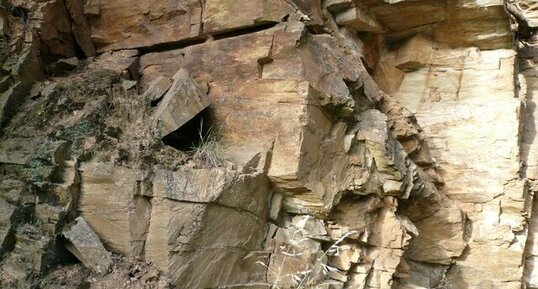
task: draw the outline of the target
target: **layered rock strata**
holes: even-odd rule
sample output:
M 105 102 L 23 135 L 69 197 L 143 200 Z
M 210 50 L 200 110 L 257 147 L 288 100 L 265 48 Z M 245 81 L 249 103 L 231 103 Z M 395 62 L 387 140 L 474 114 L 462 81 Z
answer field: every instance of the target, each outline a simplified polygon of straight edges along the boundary
M 107 271 L 86 258 L 103 253 L 92 232 L 107 250 L 137 261 L 150 262 L 178 288 L 536 288 L 536 230 L 533 79 L 535 70 L 532 3 L 463 0 L 453 1 L 256 0 L 243 2 L 220 0 L 192 1 L 85 1 L 5 2 L 0 11 L 2 44 L 14 51 L 3 66 L 0 153 L 0 220 L 1 286 L 24 288 L 35 286 L 51 267 L 69 258 L 65 247 L 95 272 Z M 80 223 L 91 246 L 71 234 Z M 15 45 L 17 36 L 32 35 L 23 45 Z M 32 61 L 37 72 L 24 70 Z

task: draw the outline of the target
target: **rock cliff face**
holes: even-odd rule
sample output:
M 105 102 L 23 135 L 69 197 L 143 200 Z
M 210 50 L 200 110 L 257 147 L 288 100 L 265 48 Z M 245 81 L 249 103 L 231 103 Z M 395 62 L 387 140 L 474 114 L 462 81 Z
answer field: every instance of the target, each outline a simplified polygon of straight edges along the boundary
M 0 15 L 0 288 L 348 288 L 439 289 L 538 288 L 538 177 L 536 101 L 538 48 L 538 4 L 532 1 L 424 0 L 175 0 L 131 1 L 121 0 L 1 0 Z

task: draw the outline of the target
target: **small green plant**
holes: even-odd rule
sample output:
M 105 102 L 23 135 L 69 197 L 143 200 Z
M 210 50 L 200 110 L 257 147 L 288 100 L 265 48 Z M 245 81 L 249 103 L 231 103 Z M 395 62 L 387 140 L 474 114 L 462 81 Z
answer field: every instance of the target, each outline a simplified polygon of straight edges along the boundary
M 87 119 L 86 119 L 73 126 L 70 127 L 63 130 L 58 136 L 59 139 L 66 140 L 72 142 L 74 142 L 79 139 L 89 134 L 94 128 L 95 124 L 91 121 Z
M 37 149 L 28 164 L 24 169 L 24 174 L 26 178 L 30 181 L 35 182 L 43 182 L 46 178 L 44 174 L 44 166 L 49 165 L 52 158 L 48 152 L 50 145 L 50 140 L 46 139 Z
M 217 167 L 223 164 L 219 156 L 220 152 L 220 129 L 217 129 L 213 126 L 209 127 L 205 133 L 204 130 L 203 117 L 200 122 L 200 126 L 198 131 L 199 137 L 199 142 L 194 146 L 192 150 L 194 158 L 202 161 L 206 163 L 212 167 Z

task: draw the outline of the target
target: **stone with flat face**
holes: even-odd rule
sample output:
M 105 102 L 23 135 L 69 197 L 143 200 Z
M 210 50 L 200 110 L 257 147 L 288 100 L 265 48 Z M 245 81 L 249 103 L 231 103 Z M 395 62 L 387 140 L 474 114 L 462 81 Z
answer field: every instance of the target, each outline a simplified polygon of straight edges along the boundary
M 186 69 L 180 69 L 172 78 L 173 82 L 160 103 L 154 115 L 155 123 L 156 135 L 161 138 L 175 131 L 194 117 L 210 105 L 211 101 L 207 95 L 190 76 Z
M 283 0 L 254 0 L 241 2 L 241 4 L 234 0 L 205 0 L 203 23 L 204 33 L 220 33 L 232 30 L 256 26 L 262 24 L 275 23 L 279 22 L 287 16 L 295 12 L 295 8 L 287 1 Z
M 201 33 L 201 17 L 202 11 L 201 2 L 197 0 L 182 0 L 178 1 L 162 0 L 144 0 L 135 2 L 126 0 L 104 0 L 100 1 L 91 1 L 92 6 L 87 4 L 85 13 L 92 29 L 91 37 L 96 47 L 98 52 L 113 50 L 146 47 L 166 43 L 198 38 Z
M 112 260 L 108 251 L 103 246 L 99 238 L 91 228 L 87 224 L 82 217 L 79 217 L 69 224 L 63 229 L 62 234 L 68 241 L 67 249 L 81 261 L 86 267 L 99 274 L 106 274 L 112 265 Z
M 326 110 L 348 118 L 355 104 L 344 81 L 358 81 L 359 73 L 352 63 L 340 60 L 343 56 L 328 48 L 337 45 L 325 36 L 302 39 L 306 29 L 302 23 L 293 22 L 263 31 L 188 47 L 182 50 L 148 54 L 141 58 L 142 83 L 146 84 L 159 76 L 168 76 L 181 67 L 189 71 L 195 79 L 209 82 L 209 95 L 212 100 L 213 122 L 220 124 L 218 129 L 222 137 L 221 146 L 231 159 L 241 164 L 248 162 L 253 156 L 272 147 L 272 157 L 269 169 L 269 177 L 280 191 L 303 192 L 300 202 L 286 202 L 300 211 L 312 206 L 317 213 L 329 209 L 337 193 L 347 186 L 342 180 L 347 177 L 345 170 L 347 166 L 343 149 L 343 141 L 346 125 L 329 116 Z M 334 155 L 338 160 L 318 157 L 327 154 Z M 313 171 L 312 166 L 318 167 Z
M 124 168 L 118 168 L 111 164 L 99 163 L 86 163 L 81 166 L 81 182 L 79 208 L 82 217 L 101 239 L 108 250 L 136 257 L 136 252 L 140 252 L 139 241 L 143 241 L 143 237 L 148 225 L 149 221 L 145 207 L 135 202 L 135 195 L 139 194 L 139 184 L 144 178 L 143 172 Z
M 520 150 L 521 100 L 516 97 L 514 89 L 514 75 L 515 55 L 514 50 L 504 49 L 482 51 L 473 47 L 461 48 L 452 48 L 418 35 L 411 39 L 392 55 L 387 55 L 387 60 L 393 57 L 394 65 L 406 70 L 401 86 L 391 95 L 410 110 L 422 125 L 427 136 L 432 156 L 441 166 L 445 184 L 442 190 L 451 199 L 458 201 L 466 213 L 462 218 L 461 212 L 448 202 L 440 202 L 431 196 L 407 208 L 407 212 L 415 222 L 420 234 L 411 244 L 407 252 L 409 259 L 448 265 L 453 257 L 462 255 L 466 257 L 457 260 L 453 268 L 447 274 L 449 289 L 467 286 L 474 288 L 516 288 L 522 273 L 521 258 L 526 254 L 524 250 L 526 234 L 522 212 L 526 211 L 524 201 L 525 189 L 519 178 L 520 162 Z M 468 248 L 463 251 L 468 241 Z

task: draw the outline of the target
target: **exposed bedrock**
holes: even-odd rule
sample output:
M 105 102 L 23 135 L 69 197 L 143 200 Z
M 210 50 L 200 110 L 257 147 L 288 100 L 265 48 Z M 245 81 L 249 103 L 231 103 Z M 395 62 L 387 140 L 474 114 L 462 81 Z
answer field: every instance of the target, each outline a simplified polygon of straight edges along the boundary
M 0 287 L 23 288 L 42 286 L 78 259 L 87 269 L 72 274 L 88 277 L 90 288 L 116 287 L 126 261 L 135 271 L 130 276 L 155 268 L 153 278 L 132 277 L 128 288 L 381 288 L 407 289 L 430 288 L 538 288 L 537 228 L 535 132 L 536 4 L 529 1 L 465 0 L 428 1 L 390 0 L 253 0 L 249 1 L 209 0 L 152 1 L 100 0 L 35 1 L 13 0 L 0 3 L 0 122 Z

